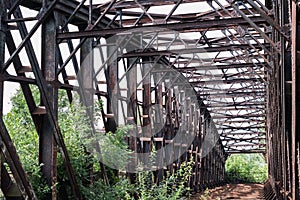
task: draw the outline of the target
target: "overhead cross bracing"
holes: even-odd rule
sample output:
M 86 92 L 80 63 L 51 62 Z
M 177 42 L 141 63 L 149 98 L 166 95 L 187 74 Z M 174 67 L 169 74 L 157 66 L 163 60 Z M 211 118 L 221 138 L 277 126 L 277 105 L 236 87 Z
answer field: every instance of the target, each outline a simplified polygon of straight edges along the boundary
M 213 119 L 223 118 L 222 123 L 227 122 L 231 123 L 231 132 L 244 130 L 240 136 L 226 137 L 226 130 L 219 129 L 221 137 L 225 139 L 223 143 L 228 152 L 248 152 L 252 150 L 264 152 L 264 139 L 252 140 L 251 146 L 242 139 L 246 136 L 253 138 L 265 133 L 264 127 L 249 130 L 249 126 L 256 126 L 256 119 L 265 120 L 265 111 L 259 107 L 253 107 L 249 109 L 240 107 L 248 102 L 264 105 L 266 92 L 265 88 L 267 71 L 273 66 L 269 61 L 273 50 L 270 36 L 271 32 L 269 21 L 272 25 L 277 23 L 272 19 L 272 14 L 256 2 L 196 1 L 117 1 L 113 3 L 95 5 L 93 9 L 94 13 L 100 12 L 112 25 L 103 29 L 93 28 L 88 28 L 84 31 L 72 31 L 62 30 L 56 37 L 62 41 L 70 39 L 92 37 L 109 37 L 113 34 L 139 33 L 139 28 L 144 28 L 143 47 L 137 51 L 120 54 L 120 59 L 127 58 L 162 57 L 164 64 L 181 72 L 189 81 L 212 114 Z M 157 37 L 153 37 L 152 31 L 161 29 Z M 169 34 L 168 30 L 176 31 L 179 35 Z M 224 107 L 224 111 L 214 107 L 214 105 Z M 191 8 L 202 7 L 203 11 L 198 9 L 192 10 Z M 239 119 L 239 123 L 234 122 Z M 245 119 L 245 123 L 240 122 Z M 254 120 L 252 124 L 249 120 Z
M 268 32 L 270 26 L 264 17 L 275 23 L 270 13 L 266 13 L 266 9 L 257 3 L 251 2 L 199 1 L 171 1 L 153 2 L 117 1 L 113 3 L 94 5 L 92 12 L 93 16 L 89 16 L 85 6 L 75 2 L 69 3 L 60 0 L 54 8 L 62 12 L 69 12 L 70 17 L 66 19 L 62 26 L 62 30 L 57 33 L 58 41 L 64 43 L 71 39 L 91 37 L 109 37 L 113 34 L 130 32 L 138 27 L 149 28 L 149 32 L 155 28 L 170 29 L 181 34 L 177 39 L 175 35 L 168 35 L 161 30 L 161 34 L 150 43 L 154 49 L 146 50 L 142 49 L 138 52 L 129 52 L 124 54 L 119 58 L 158 56 L 164 56 L 170 62 L 168 64 L 185 75 L 213 114 L 215 109 L 213 105 L 230 108 L 219 112 L 215 118 L 224 118 L 226 122 L 232 122 L 231 126 L 239 130 L 249 127 L 249 122 L 233 124 L 235 120 L 256 118 L 264 120 L 265 116 L 262 109 L 239 109 L 239 106 L 248 102 L 264 104 L 265 89 L 265 76 L 270 65 L 268 58 L 271 54 Z M 93 21 L 92 26 L 83 31 L 68 31 L 66 28 L 68 24 L 79 25 L 87 22 L 91 17 Z M 224 142 L 225 148 L 230 145 L 235 151 L 245 150 L 240 147 L 234 149 L 233 144 L 243 144 L 236 135 L 237 141 L 233 137 L 231 142 Z M 246 151 L 257 150 L 264 151 L 263 145 L 259 143 L 250 148 L 245 144 Z M 62 64 L 63 68 L 69 63 L 76 49 L 67 57 L 67 61 Z M 203 59 L 201 66 L 197 66 L 198 58 L 191 59 L 193 54 Z M 150 42 L 152 36 L 145 33 L 144 42 Z M 199 10 L 187 9 L 196 7 L 206 8 L 199 12 Z M 22 4 L 34 8 L 25 0 Z M 182 39 L 188 47 L 182 49 Z M 262 133 L 266 130 L 261 128 L 255 133 Z M 220 84 L 222 88 L 215 88 L 216 84 Z M 225 94 L 217 97 L 215 93 Z M 226 137 L 223 131 L 219 134 Z M 262 11 L 267 16 L 261 16 Z M 210 64 L 205 67 L 204 62 Z M 102 12 L 99 18 L 95 17 Z
M 292 44 L 290 26 L 292 15 L 291 3 L 253 0 L 238 1 L 234 0 L 113 0 L 109 1 L 65 0 L 27 0 L 7 1 L 1 0 L 1 7 L 0 47 L 1 51 L 1 82 L 15 82 L 20 83 L 33 119 L 40 137 L 41 152 L 39 161 L 49 166 L 54 166 L 56 155 L 54 146 L 58 145 L 60 153 L 64 156 L 65 164 L 74 194 L 79 200 L 81 196 L 57 119 L 57 89 L 65 89 L 71 103 L 75 91 L 79 92 L 84 105 L 91 106 L 95 100 L 102 100 L 104 104 L 102 128 L 94 127 L 93 132 L 114 132 L 117 126 L 128 124 L 135 124 L 139 138 L 131 137 L 128 142 L 132 150 L 149 152 L 154 144 L 158 149 L 167 144 L 173 144 L 175 152 L 188 149 L 188 155 L 183 160 L 193 155 L 200 169 L 193 174 L 193 186 L 195 190 L 202 189 L 209 185 L 220 183 L 224 180 L 224 166 L 226 155 L 234 153 L 266 153 L 270 168 L 276 168 L 275 163 L 293 154 L 293 158 L 282 171 L 282 175 L 270 173 L 278 180 L 288 180 L 279 189 L 275 189 L 275 179 L 270 178 L 271 190 L 278 191 L 291 191 L 294 198 L 297 192 L 297 167 L 293 165 L 299 157 L 289 145 L 288 140 L 297 141 L 295 137 L 289 138 L 289 133 L 285 136 L 276 132 L 284 126 L 281 122 L 281 115 L 285 113 L 283 108 L 284 96 L 289 103 L 289 86 L 285 89 L 280 83 L 280 73 L 287 73 L 287 78 L 291 73 L 282 66 L 291 62 L 288 57 Z M 10 155 L 5 155 L 6 160 L 12 160 L 10 165 L 23 197 L 36 198 L 18 160 L 12 155 L 16 154 L 13 147 L 9 147 Z M 201 145 L 205 141 L 204 136 L 212 133 L 215 146 L 206 158 L 199 158 Z M 197 140 L 191 143 L 173 140 L 180 127 L 187 136 L 198 136 Z M 29 85 L 38 85 L 41 96 L 41 104 L 34 102 Z M 93 48 L 93 55 L 98 55 L 98 65 L 92 69 L 88 68 L 91 63 L 85 63 L 84 59 L 89 57 Z M 44 167 L 43 173 L 50 185 L 55 175 L 54 167 Z M 9 145 L 8 133 L 5 128 L 5 124 L 1 124 L 2 139 Z M 163 128 L 158 134 L 153 135 L 153 123 Z M 169 170 L 180 166 L 181 159 L 167 166 Z M 288 178 L 288 165 L 294 168 L 293 175 Z M 275 142 L 282 143 L 285 150 L 273 146 Z M 292 84 L 295 92 L 295 83 L 287 80 L 287 84 Z M 287 116 L 286 127 L 292 121 Z M 168 154 L 162 153 L 161 158 L 168 158 Z M 280 159 L 281 149 L 284 154 Z M 295 153 L 290 153 L 290 147 Z M 287 102 L 286 109 L 290 109 Z

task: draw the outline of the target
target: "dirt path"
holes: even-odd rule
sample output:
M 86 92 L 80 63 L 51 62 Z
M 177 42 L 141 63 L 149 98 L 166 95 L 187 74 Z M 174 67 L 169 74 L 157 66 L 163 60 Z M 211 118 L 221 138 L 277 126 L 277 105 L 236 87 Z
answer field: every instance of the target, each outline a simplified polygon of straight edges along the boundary
M 204 193 L 198 194 L 194 196 L 193 196 L 192 200 L 221 200 L 229 199 L 236 200 L 240 199 L 241 200 L 258 200 L 263 199 L 263 185 L 261 184 L 228 184 L 221 187 L 219 187 L 209 190 L 208 194 L 205 195 Z M 201 196 L 210 196 L 207 198 L 201 198 Z

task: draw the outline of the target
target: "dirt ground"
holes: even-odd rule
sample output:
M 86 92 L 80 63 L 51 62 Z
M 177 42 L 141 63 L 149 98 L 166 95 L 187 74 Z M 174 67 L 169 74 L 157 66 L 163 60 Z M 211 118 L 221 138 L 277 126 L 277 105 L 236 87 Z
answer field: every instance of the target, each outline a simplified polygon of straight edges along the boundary
M 221 187 L 214 188 L 209 190 L 208 194 L 204 194 L 204 192 L 203 192 L 199 194 L 193 195 L 192 200 L 223 200 L 227 199 L 238 200 L 258 200 L 263 199 L 263 185 L 261 184 L 228 184 Z M 203 198 L 203 196 L 209 197 L 207 198 Z

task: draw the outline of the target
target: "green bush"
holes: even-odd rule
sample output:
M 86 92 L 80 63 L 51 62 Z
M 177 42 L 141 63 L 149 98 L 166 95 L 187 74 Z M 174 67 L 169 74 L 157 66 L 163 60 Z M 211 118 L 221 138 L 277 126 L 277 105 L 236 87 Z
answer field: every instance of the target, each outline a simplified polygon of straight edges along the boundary
M 144 200 L 151 199 L 155 199 L 159 200 L 164 199 L 180 199 L 189 192 L 189 188 L 184 184 L 188 181 L 192 168 L 192 162 L 184 162 L 179 170 L 175 174 L 169 175 L 158 185 L 153 183 L 153 172 L 142 172 L 137 174 L 137 184 L 130 184 L 128 179 L 110 168 L 106 167 L 110 185 L 105 184 L 102 178 L 99 161 L 96 154 L 92 153 L 89 148 L 95 139 L 103 141 L 102 150 L 104 154 L 109 156 L 109 152 L 120 152 L 110 148 L 118 148 L 123 150 L 119 156 L 121 160 L 129 158 L 130 154 L 127 143 L 124 140 L 130 127 L 125 127 L 117 129 L 116 133 L 107 133 L 105 137 L 101 134 L 91 138 L 92 131 L 90 127 L 89 120 L 84 107 L 79 105 L 78 98 L 74 100 L 77 104 L 73 104 L 69 105 L 65 91 L 59 91 L 59 123 L 68 151 L 77 179 L 82 194 L 84 199 L 99 199 L 103 200 L 120 199 L 132 200 L 134 195 Z M 10 112 L 4 116 L 4 120 L 10 134 L 20 157 L 21 161 L 37 195 L 38 199 L 43 199 L 45 195 L 52 189 L 46 185 L 41 173 L 38 158 L 38 150 L 39 138 L 32 120 L 25 100 L 21 90 L 18 90 L 16 94 L 12 99 L 12 108 Z M 71 191 L 71 188 L 63 162 L 62 156 L 58 153 L 57 165 L 58 181 L 56 187 L 58 191 L 58 199 L 73 199 Z M 39 93 L 37 87 L 31 87 L 37 105 L 39 102 Z M 95 110 L 98 111 L 102 109 L 102 104 L 98 103 Z M 110 157 L 104 157 L 106 163 L 109 161 Z M 100 120 L 99 115 L 94 118 Z M 104 145 L 106 144 L 115 144 L 113 145 Z
M 136 186 L 137 188 L 137 194 L 140 200 L 170 200 L 183 199 L 189 195 L 190 189 L 186 184 L 191 176 L 193 163 L 192 160 L 188 162 L 182 162 L 180 169 L 176 173 L 172 174 L 168 174 L 165 179 L 161 181 L 160 185 L 155 184 L 151 184 L 154 182 L 154 177 L 152 172 L 142 172 L 138 174 L 138 181 Z
M 38 135 L 36 131 L 33 123 L 24 97 L 21 91 L 19 89 L 14 97 L 13 95 L 11 100 L 12 104 L 12 109 L 3 118 L 9 133 L 12 139 L 24 168 L 27 173 L 37 195 L 38 199 L 43 199 L 44 195 L 45 194 L 50 191 L 51 188 L 46 185 L 44 180 L 40 171 L 40 167 L 38 160 L 38 150 L 39 142 Z M 36 88 L 34 88 L 36 94 L 34 95 L 35 103 L 39 101 Z
M 262 183 L 266 181 L 268 177 L 267 172 L 267 165 L 262 155 L 260 154 L 234 154 L 230 156 L 229 157 L 226 162 L 226 176 L 228 181 L 231 182 L 243 182 L 258 183 Z

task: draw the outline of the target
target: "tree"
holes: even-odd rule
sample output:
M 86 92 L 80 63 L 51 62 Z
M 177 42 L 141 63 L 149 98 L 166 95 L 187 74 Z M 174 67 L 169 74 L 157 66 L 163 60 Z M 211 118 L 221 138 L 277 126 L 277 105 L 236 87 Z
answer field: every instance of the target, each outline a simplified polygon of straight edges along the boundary
M 177 199 L 190 190 L 185 184 L 191 174 L 192 162 L 183 163 L 182 166 L 187 166 L 180 169 L 177 173 L 167 175 L 160 185 L 156 185 L 152 182 L 148 183 L 145 179 L 154 179 L 153 172 L 142 172 L 137 175 L 137 179 L 141 181 L 134 184 L 130 184 L 128 179 L 121 175 L 115 175 L 112 169 L 107 168 L 111 185 L 107 186 L 102 179 L 100 175 L 101 172 L 98 158 L 88 150 L 88 143 L 93 142 L 89 136 L 90 132 L 89 118 L 86 114 L 84 106 L 80 105 L 78 96 L 74 98 L 74 103 L 69 104 L 65 90 L 59 90 L 59 123 L 64 139 L 78 183 L 84 199 L 99 199 L 103 200 L 120 199 L 124 199 L 128 200 L 133 199 L 134 194 L 141 199 Z M 4 116 L 4 120 L 25 169 L 36 193 L 38 199 L 43 199 L 44 195 L 50 190 L 43 179 L 38 162 L 38 136 L 31 118 L 25 99 L 21 90 L 18 90 L 11 100 L 12 104 L 12 108 L 10 112 Z M 58 154 L 57 166 L 58 176 L 57 186 L 58 192 L 58 199 L 73 199 L 71 192 L 71 188 L 61 155 Z M 106 133 L 107 137 L 104 137 L 105 143 L 114 144 L 119 148 L 125 149 L 129 149 L 127 143 L 123 140 L 127 135 L 128 127 L 117 128 L 116 134 Z M 39 92 L 37 86 L 31 86 L 35 102 L 39 102 Z M 102 145 L 103 151 L 111 152 L 111 145 Z M 100 103 L 96 109 L 97 110 L 102 109 Z M 119 156 L 126 156 L 125 153 Z
M 81 190 L 85 199 L 119 199 L 119 194 L 122 195 L 128 191 L 125 187 L 123 192 L 116 193 L 113 186 L 109 188 L 105 185 L 99 175 L 100 173 L 100 168 L 98 162 L 93 155 L 87 152 L 86 143 L 89 142 L 90 127 L 88 123 L 88 118 L 82 105 L 80 107 L 78 97 L 74 104 L 69 104 L 65 90 L 59 90 L 59 123 L 64 139 L 67 148 L 71 159 L 71 163 L 74 169 Z M 4 120 L 19 155 L 24 168 L 27 173 L 37 195 L 38 199 L 43 199 L 43 195 L 47 193 L 50 189 L 43 180 L 38 161 L 38 147 L 39 141 L 37 132 L 33 123 L 23 94 L 21 90 L 18 90 L 15 95 L 11 98 L 12 108 L 9 113 L 4 116 Z M 59 199 L 72 199 L 71 189 L 61 155 L 58 154 L 57 166 L 58 176 L 58 182 L 57 184 Z M 31 87 L 35 101 L 35 102 L 39 102 L 39 92 L 36 86 Z M 129 185 L 126 178 L 122 182 L 125 186 Z M 91 171 L 91 166 L 93 167 L 92 172 Z
M 234 181 L 243 182 L 250 182 L 261 183 L 267 180 L 267 165 L 262 155 L 260 154 L 236 154 L 229 156 L 229 157 L 226 162 L 226 173 L 227 179 L 231 182 L 236 182 Z

